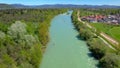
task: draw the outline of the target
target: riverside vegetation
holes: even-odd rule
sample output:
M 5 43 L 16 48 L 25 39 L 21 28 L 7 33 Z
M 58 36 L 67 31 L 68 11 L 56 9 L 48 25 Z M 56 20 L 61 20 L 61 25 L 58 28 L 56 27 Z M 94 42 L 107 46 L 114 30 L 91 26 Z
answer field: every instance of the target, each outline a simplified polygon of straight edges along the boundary
M 115 51 L 111 49 L 101 40 L 96 36 L 92 33 L 95 32 L 91 29 L 90 29 L 85 25 L 81 22 L 78 21 L 77 16 L 77 10 L 74 10 L 73 14 L 72 15 L 72 20 L 74 25 L 78 31 L 79 32 L 79 36 L 77 37 L 81 36 L 79 37 L 82 38 L 84 40 L 86 40 L 90 50 L 91 51 L 93 56 L 97 59 L 99 60 L 99 62 L 98 67 L 103 68 L 120 68 L 120 55 L 119 51 Z M 95 13 L 96 12 L 86 11 L 88 9 L 80 9 L 80 16 L 83 16 L 87 14 Z M 111 10 L 109 9 L 107 10 L 105 11 L 107 11 Z
M 0 68 L 39 68 L 40 63 L 42 56 L 42 48 L 45 47 L 45 46 L 49 40 L 49 33 L 48 35 L 49 29 L 51 19 L 56 15 L 62 13 L 66 11 L 66 9 L 6 9 L 4 10 L 0 10 Z

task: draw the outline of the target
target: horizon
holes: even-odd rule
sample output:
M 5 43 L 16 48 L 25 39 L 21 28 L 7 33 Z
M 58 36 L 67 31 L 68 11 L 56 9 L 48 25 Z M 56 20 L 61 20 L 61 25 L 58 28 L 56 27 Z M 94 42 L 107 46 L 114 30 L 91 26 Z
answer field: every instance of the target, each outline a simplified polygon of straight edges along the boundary
M 13 5 L 17 5 L 30 6 L 36 6 L 49 5 L 79 5 L 77 6 L 82 5 L 86 5 L 90 6 L 88 5 L 93 6 L 120 6 L 120 5 L 109 5 L 105 4 L 101 5 L 96 5 L 84 4 L 58 4 L 60 3 L 56 4 L 58 3 L 54 4 L 43 4 L 37 5 L 39 4 L 35 5 L 30 5 L 18 3 L 9 4 L 7 3 L 0 3 L 0 4 L 4 4 Z
M 105 1 L 101 0 L 103 1 L 99 0 L 89 0 L 91 1 L 87 0 L 76 0 L 69 2 L 71 1 L 65 0 L 59 0 L 61 1 L 55 0 L 44 0 L 46 1 L 42 0 L 29 0 L 29 2 L 25 0 L 17 1 L 19 0 L 13 0 L 15 1 L 11 0 L 0 0 L 0 3 L 5 4 L 15 4 L 28 5 L 53 5 L 58 4 L 69 5 L 69 4 L 76 5 L 100 5 L 98 6 L 105 5 L 109 5 L 120 6 L 119 2 L 120 4 L 120 0 L 103 0 Z

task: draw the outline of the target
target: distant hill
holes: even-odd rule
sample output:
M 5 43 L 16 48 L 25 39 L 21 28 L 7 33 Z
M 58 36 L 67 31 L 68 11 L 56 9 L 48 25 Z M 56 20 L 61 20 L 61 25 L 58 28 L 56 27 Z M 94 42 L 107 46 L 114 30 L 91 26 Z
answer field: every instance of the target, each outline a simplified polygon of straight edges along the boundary
M 0 4 L 0 8 L 120 8 L 120 6 L 108 5 L 100 5 L 102 6 L 96 5 L 80 5 L 66 4 L 60 4 L 48 5 L 50 4 L 46 5 L 48 4 L 44 5 L 29 5 L 15 4 L 10 4 L 12 5 L 8 4 Z
M 12 8 L 14 8 L 14 6 L 7 4 L 0 4 L 0 9 Z
M 49 5 L 50 4 L 46 5 L 48 4 L 44 5 L 30 5 L 32 6 L 18 4 L 13 4 L 12 6 L 16 7 L 17 8 L 120 8 L 120 6 L 108 5 L 100 5 L 102 6 L 96 5 L 80 5 L 66 4 L 61 4 Z
M 11 4 L 13 7 L 18 8 L 28 8 L 30 6 L 26 6 L 21 4 Z
M 31 5 L 27 5 L 17 4 L 11 4 L 13 7 L 18 8 L 37 8 L 33 5 L 29 6 Z
M 37 8 L 41 7 L 39 8 L 120 8 L 120 6 L 117 6 L 105 5 L 100 6 L 96 5 L 74 5 L 70 4 L 66 5 L 62 4 L 64 5 L 60 4 L 55 4 L 57 5 L 48 5 L 36 6 Z

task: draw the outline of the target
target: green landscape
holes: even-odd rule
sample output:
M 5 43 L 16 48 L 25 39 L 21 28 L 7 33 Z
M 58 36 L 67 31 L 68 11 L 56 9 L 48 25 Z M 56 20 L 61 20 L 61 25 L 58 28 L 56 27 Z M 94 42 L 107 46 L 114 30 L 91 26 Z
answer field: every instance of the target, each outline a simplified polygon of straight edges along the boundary
M 107 34 L 109 35 L 118 41 L 120 41 L 120 35 L 119 30 L 120 32 L 120 26 L 116 25 L 118 26 L 114 25 L 110 25 L 102 23 L 91 23 L 92 26 L 96 28 L 97 28 L 98 31 L 102 31 Z
M 0 67 L 3 68 L 17 68 L 15 67 L 22 68 L 38 68 L 42 57 L 42 53 L 44 50 L 48 41 L 49 41 L 48 29 L 49 29 L 51 18 L 52 18 L 56 15 L 62 13 L 67 10 L 51 9 L 42 9 L 44 10 L 38 9 L 10 9 L 6 10 L 0 10 L 0 29 L 0 48 Z
M 13 1 L 7 0 L 6 1 L 2 0 L 0 2 L 0 68 L 120 68 L 120 4 L 119 6 L 120 1 L 114 1 L 110 0 L 108 4 L 108 0 L 103 2 L 104 1 L 98 1 L 94 0 L 90 1 L 89 0 L 81 1 L 73 1 L 69 2 L 65 0 L 57 1 L 59 0 L 53 0 L 49 1 L 49 0 L 44 1 L 44 0 L 33 1 L 31 0 L 28 3 L 26 0 L 16 1 L 18 0 Z
M 96 35 L 97 33 L 98 35 L 96 36 L 93 34 L 94 30 L 87 27 L 87 25 L 84 25 L 82 22 L 78 21 L 77 16 L 77 10 L 75 10 L 75 13 L 74 11 L 72 17 L 73 23 L 74 25 L 80 34 L 80 38 L 81 37 L 85 40 L 86 40 L 90 50 L 91 51 L 93 52 L 93 56 L 99 60 L 99 63 L 100 67 L 105 68 L 120 68 L 119 63 L 120 65 L 120 60 L 119 60 L 120 58 L 119 49 L 116 51 L 113 50 L 106 45 L 108 44 L 106 44 L 98 37 L 100 32 L 102 31 L 109 35 L 113 37 L 113 35 L 115 39 L 120 39 L 119 36 L 120 35 L 118 31 L 116 31 L 120 29 L 114 30 L 115 28 L 119 28 L 119 25 L 115 26 L 110 24 L 100 23 L 90 23 L 93 27 L 97 29 Z M 84 12 L 81 8 L 80 12 L 83 16 L 84 14 Z M 115 58 L 116 56 L 116 60 Z M 86 13 L 86 10 L 85 11 Z M 114 34 L 111 34 L 112 33 Z M 116 37 L 118 38 L 115 38 Z

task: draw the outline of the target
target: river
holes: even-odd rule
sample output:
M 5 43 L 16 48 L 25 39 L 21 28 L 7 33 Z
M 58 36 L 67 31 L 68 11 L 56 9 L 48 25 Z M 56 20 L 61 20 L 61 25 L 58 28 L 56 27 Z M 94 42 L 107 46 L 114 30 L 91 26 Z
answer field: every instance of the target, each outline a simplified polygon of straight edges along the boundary
M 42 59 L 42 61 L 40 67 L 41 68 L 97 68 L 97 66 L 96 66 L 98 62 L 98 61 L 94 59 L 94 58 L 90 56 L 91 52 L 89 50 L 87 44 L 86 46 L 86 42 L 77 38 L 78 34 L 79 33 L 75 30 L 71 20 L 71 17 L 72 11 L 67 11 L 70 13 L 68 14 L 66 13 L 58 15 L 52 19 L 54 20 L 51 21 L 50 34 L 50 40 L 47 47 Z

